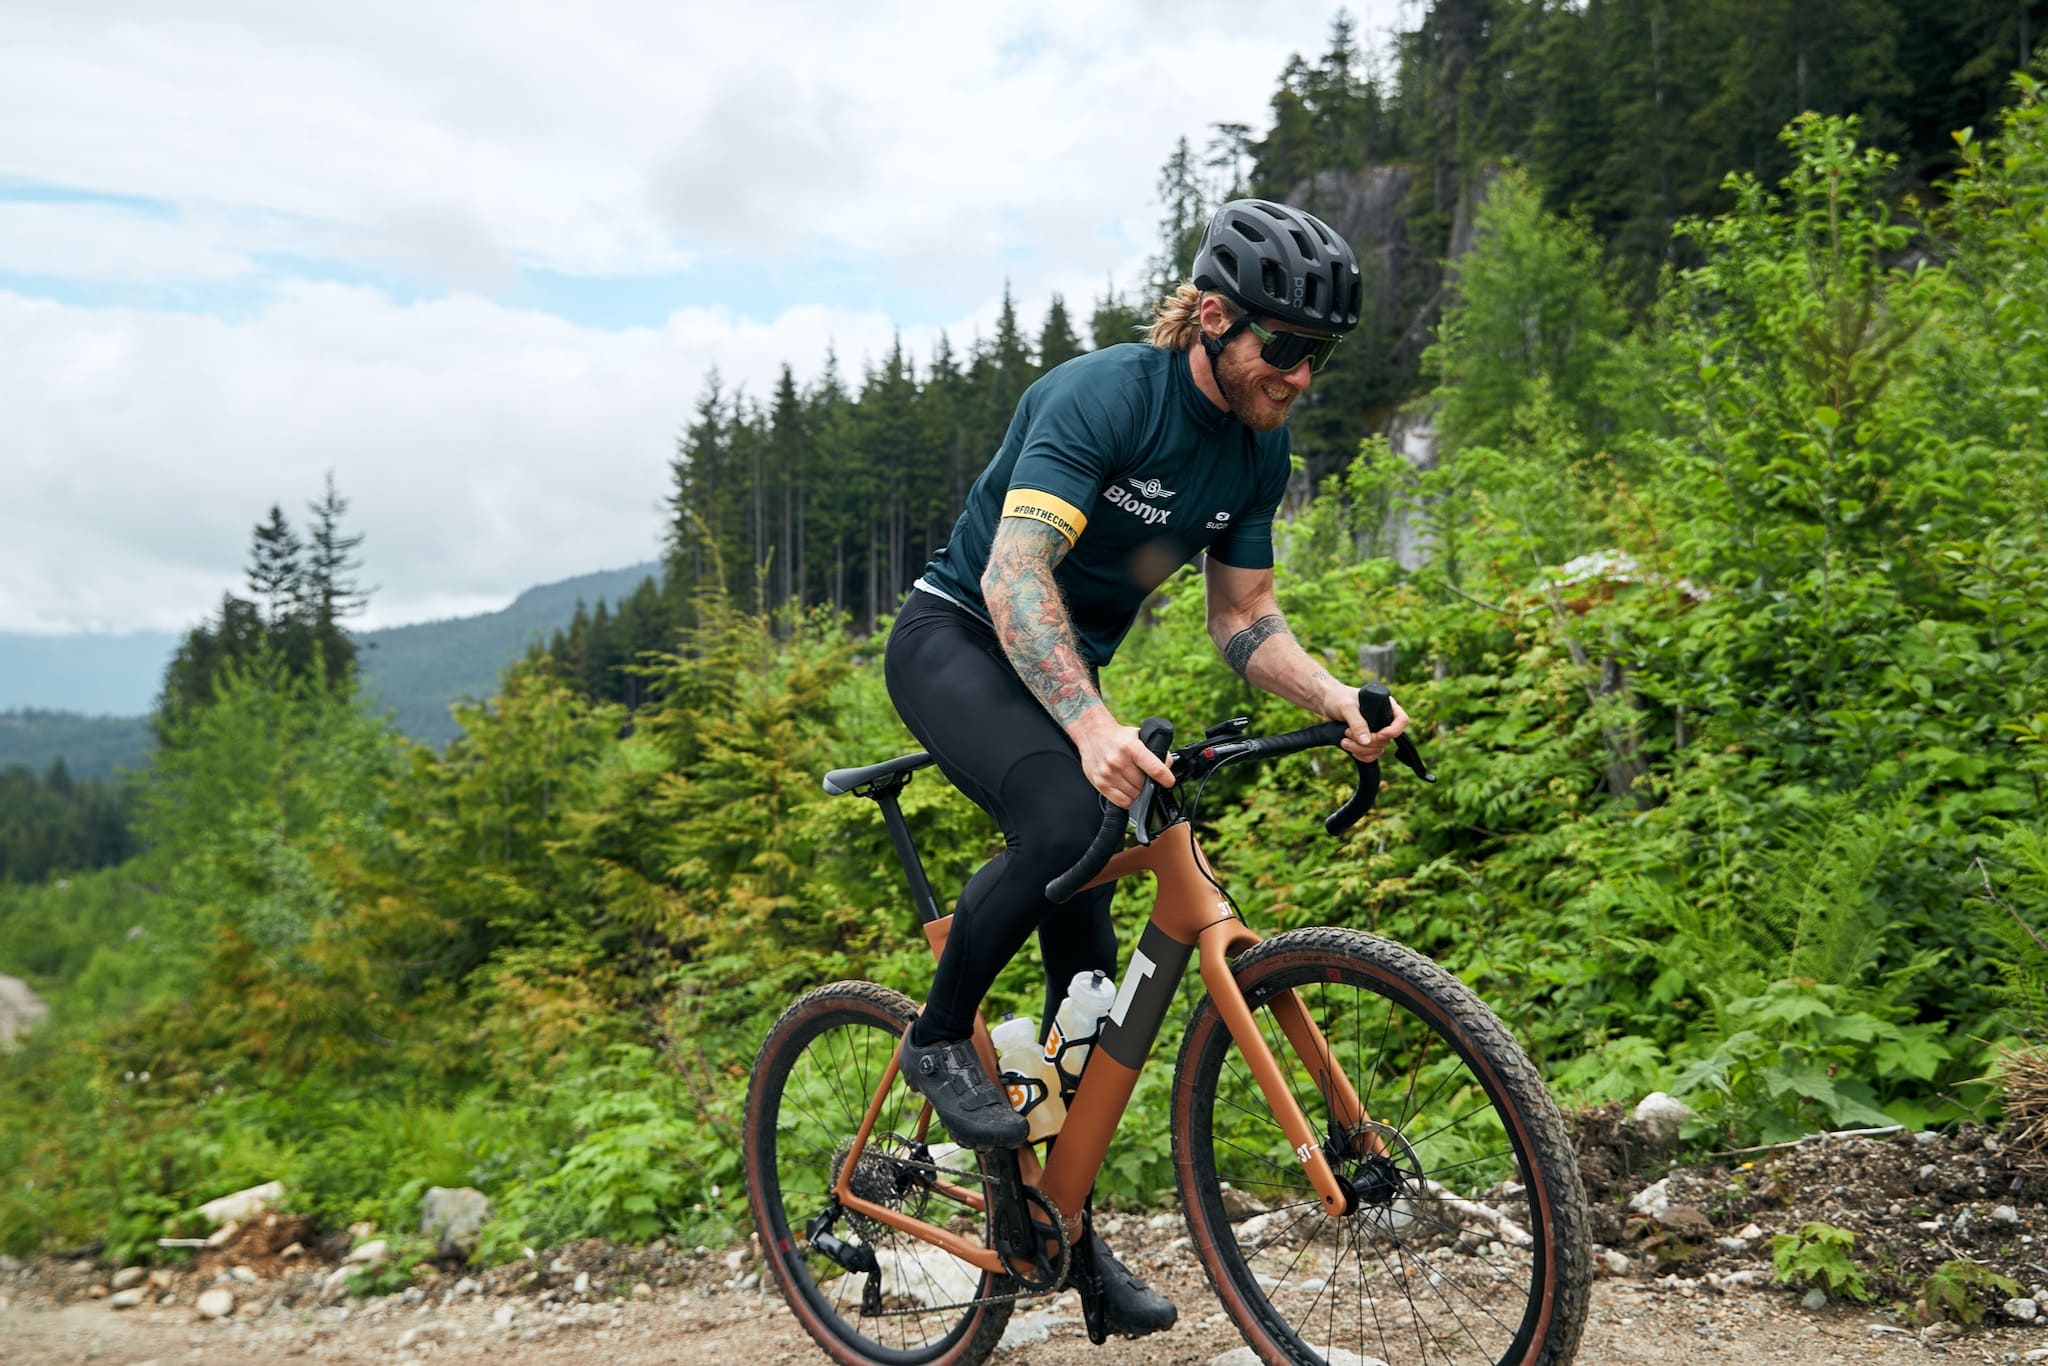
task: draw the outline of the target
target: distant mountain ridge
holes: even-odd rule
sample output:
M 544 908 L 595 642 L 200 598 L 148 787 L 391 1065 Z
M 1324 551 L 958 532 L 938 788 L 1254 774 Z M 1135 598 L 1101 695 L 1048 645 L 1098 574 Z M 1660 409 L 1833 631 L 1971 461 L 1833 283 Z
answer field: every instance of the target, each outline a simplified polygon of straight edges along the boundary
M 440 748 L 460 732 L 447 710 L 456 700 L 493 696 L 503 669 L 570 622 L 579 603 L 593 610 L 600 601 L 615 604 L 628 596 L 648 577 L 661 578 L 662 567 L 655 561 L 619 569 L 601 571 L 527 589 L 500 612 L 382 629 L 357 636 L 365 696 L 371 705 L 389 708 L 400 731 L 413 738 Z
M 166 665 L 183 637 L 167 633 L 61 636 L 0 633 L 0 767 L 19 763 L 41 770 L 61 756 L 76 777 L 107 776 L 115 767 L 139 767 L 149 743 L 144 716 L 154 705 Z M 447 710 L 454 701 L 492 696 L 503 669 L 570 622 L 579 603 L 593 609 L 601 601 L 616 605 L 650 577 L 661 578 L 660 563 L 646 562 L 528 588 L 498 612 L 367 631 L 356 636 L 366 700 L 374 709 L 388 709 L 402 733 L 439 748 L 459 733 Z

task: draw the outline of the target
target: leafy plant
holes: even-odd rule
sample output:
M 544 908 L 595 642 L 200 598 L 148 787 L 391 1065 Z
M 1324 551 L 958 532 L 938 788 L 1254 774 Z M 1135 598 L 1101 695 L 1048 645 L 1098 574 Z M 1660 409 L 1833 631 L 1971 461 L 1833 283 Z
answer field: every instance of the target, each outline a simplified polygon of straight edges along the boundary
M 2010 1298 L 2020 1296 L 2023 1288 L 2018 1281 L 1993 1271 L 1981 1263 L 1965 1259 L 1955 1259 L 1944 1263 L 1931 1274 L 1923 1285 L 1919 1296 L 1932 1314 L 1949 1318 L 1966 1326 L 1973 1326 L 1982 1321 L 1987 1313 L 1986 1301 L 1995 1297 Z
M 1853 1259 L 1856 1237 L 1852 1231 L 1819 1221 L 1808 1221 L 1794 1233 L 1777 1235 L 1771 1241 L 1775 1283 L 1817 1287 L 1831 1297 L 1867 1300 L 1870 1293 L 1862 1272 Z
M 350 1294 L 364 1297 L 388 1295 L 409 1288 L 435 1251 L 431 1244 L 417 1237 L 388 1238 L 387 1254 L 384 1260 L 364 1266 L 350 1273 L 348 1283 Z

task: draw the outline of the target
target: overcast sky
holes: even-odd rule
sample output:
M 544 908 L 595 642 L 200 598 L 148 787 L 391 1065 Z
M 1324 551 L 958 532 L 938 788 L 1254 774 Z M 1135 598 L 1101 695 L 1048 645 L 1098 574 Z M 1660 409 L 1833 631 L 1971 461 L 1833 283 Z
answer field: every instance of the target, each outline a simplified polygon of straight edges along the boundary
M 851 377 L 899 331 L 920 362 L 941 329 L 959 345 L 990 329 L 1006 277 L 1032 329 L 1056 291 L 1083 317 L 1107 284 L 1134 285 L 1157 238 L 1156 174 L 1181 135 L 1200 148 L 1215 121 L 1265 126 L 1268 102 L 1289 53 L 1320 54 L 1338 6 L 1168 0 L 1036 0 L 1022 5 L 646 1 L 310 4 L 254 0 L 14 0 L 0 8 L 0 631 L 184 630 L 240 585 L 251 529 L 276 501 L 296 523 L 333 470 L 376 592 L 365 628 L 495 609 L 527 586 L 656 556 L 674 441 L 710 371 L 762 395 L 785 360 L 808 380 L 833 346 Z M 1404 7 L 1399 0 L 1352 0 L 1363 37 L 1376 46 Z

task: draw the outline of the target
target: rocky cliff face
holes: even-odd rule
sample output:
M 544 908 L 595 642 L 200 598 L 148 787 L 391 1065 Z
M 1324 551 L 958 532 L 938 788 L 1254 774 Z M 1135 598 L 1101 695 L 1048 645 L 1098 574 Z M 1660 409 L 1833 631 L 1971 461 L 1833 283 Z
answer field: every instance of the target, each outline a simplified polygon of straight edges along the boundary
M 22 980 L 0 974 L 0 1050 L 12 1048 L 21 1032 L 47 1018 L 49 1008 Z
M 1360 326 L 1366 335 L 1385 340 L 1387 362 L 1412 374 L 1440 319 L 1446 279 L 1476 238 L 1476 214 L 1499 170 L 1483 165 L 1465 180 L 1445 222 L 1433 199 L 1418 189 L 1418 170 L 1405 164 L 1368 165 L 1355 172 L 1325 172 L 1296 187 L 1289 200 L 1318 215 L 1355 245 L 1365 279 L 1366 299 Z

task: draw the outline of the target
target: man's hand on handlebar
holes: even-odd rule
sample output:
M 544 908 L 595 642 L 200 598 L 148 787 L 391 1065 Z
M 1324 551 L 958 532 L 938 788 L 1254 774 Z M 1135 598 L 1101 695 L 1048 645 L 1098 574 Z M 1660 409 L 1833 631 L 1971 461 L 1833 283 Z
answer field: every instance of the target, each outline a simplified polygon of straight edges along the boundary
M 1354 758 L 1366 763 L 1376 763 L 1386 750 L 1407 728 L 1410 719 L 1398 702 L 1391 702 L 1394 720 L 1382 729 L 1374 731 L 1361 714 L 1358 690 L 1331 680 L 1326 686 L 1322 708 L 1323 715 L 1340 722 L 1346 727 L 1346 734 L 1340 743 L 1341 747 Z
M 1117 807 L 1128 809 L 1138 796 L 1147 776 L 1163 788 L 1170 788 L 1175 780 L 1168 766 L 1141 743 L 1138 728 L 1120 725 L 1105 705 L 1089 707 L 1067 730 L 1078 748 L 1085 776 L 1098 792 Z

